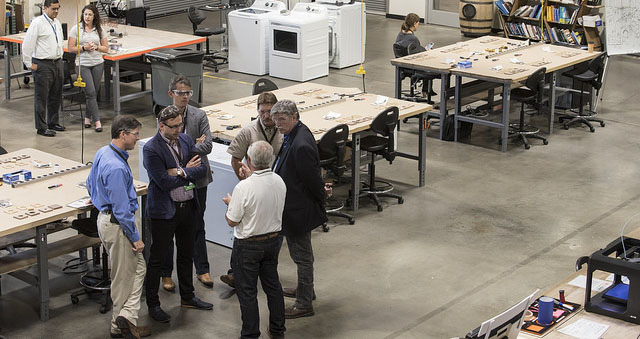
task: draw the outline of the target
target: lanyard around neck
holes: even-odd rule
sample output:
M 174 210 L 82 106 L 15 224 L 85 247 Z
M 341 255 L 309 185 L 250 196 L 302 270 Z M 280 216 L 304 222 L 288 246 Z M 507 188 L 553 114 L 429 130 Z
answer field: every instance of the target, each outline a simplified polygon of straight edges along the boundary
M 54 25 L 53 20 L 49 21 L 50 19 L 46 14 L 42 14 L 45 16 L 45 20 L 48 22 L 51 27 L 54 33 L 54 37 L 56 38 L 56 42 L 58 43 L 57 30 L 56 32 L 55 23 Z
M 263 126 L 262 127 L 262 123 L 259 119 L 258 124 L 258 125 L 262 134 L 265 139 L 266 142 L 267 140 L 270 145 L 278 132 L 277 129 L 274 132 L 270 138 L 268 137 L 267 136 L 266 132 Z

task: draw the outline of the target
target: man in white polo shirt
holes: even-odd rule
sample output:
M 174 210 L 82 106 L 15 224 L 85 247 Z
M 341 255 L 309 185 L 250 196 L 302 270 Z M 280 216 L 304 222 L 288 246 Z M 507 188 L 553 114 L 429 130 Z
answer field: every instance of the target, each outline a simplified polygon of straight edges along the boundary
M 271 171 L 271 165 L 274 159 L 272 146 L 267 141 L 257 141 L 250 146 L 247 152 L 248 171 L 245 179 L 238 183 L 233 191 L 233 196 L 228 194 L 222 199 L 228 206 L 226 217 L 228 224 L 234 228 L 234 240 L 232 256 L 236 290 L 241 310 L 243 324 L 241 334 L 241 338 L 256 338 L 260 337 L 259 314 L 257 296 L 257 282 L 258 276 L 266 294 L 270 313 L 268 330 L 270 338 L 284 338 L 285 325 L 283 293 L 277 270 L 279 252 L 282 244 L 282 239 L 279 235 L 282 225 L 282 216 L 286 194 L 285 182 L 276 174 Z

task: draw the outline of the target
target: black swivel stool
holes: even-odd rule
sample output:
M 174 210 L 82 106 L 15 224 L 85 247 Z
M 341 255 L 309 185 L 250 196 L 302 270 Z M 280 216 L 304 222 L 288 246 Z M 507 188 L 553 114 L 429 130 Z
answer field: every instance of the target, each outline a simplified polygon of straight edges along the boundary
M 213 35 L 217 35 L 225 33 L 226 29 L 222 27 L 218 28 L 198 28 L 197 26 L 205 20 L 206 16 L 203 11 L 191 5 L 188 10 L 188 16 L 193 28 L 193 34 L 197 36 L 206 37 L 206 41 L 205 45 L 206 47 L 204 59 L 210 63 L 215 72 L 219 72 L 218 65 L 228 62 L 225 56 L 218 55 L 216 51 L 210 51 L 209 46 L 209 37 Z M 205 66 L 209 66 L 207 63 Z
M 339 183 L 346 169 L 344 162 L 345 150 L 349 133 L 349 128 L 345 123 L 334 127 L 325 133 L 318 143 L 318 147 L 320 160 L 320 166 L 334 175 Z M 334 216 L 346 218 L 349 222 L 352 226 L 355 222 L 352 216 L 341 211 L 344 207 L 344 203 L 336 201 L 333 197 L 328 199 L 325 209 L 328 216 Z M 327 223 L 323 224 L 323 231 L 328 232 Z
M 266 78 L 261 78 L 257 80 L 256 81 L 253 86 L 252 95 L 255 95 L 260 94 L 267 91 L 273 91 L 278 89 L 278 87 L 275 83 L 270 80 Z
M 564 129 L 568 130 L 570 125 L 576 123 L 582 123 L 589 127 L 589 128 L 592 133 L 596 131 L 591 122 L 599 122 L 601 127 L 605 127 L 605 122 L 601 119 L 595 118 L 596 113 L 590 110 L 585 113 L 583 101 L 584 91 L 584 84 L 587 83 L 596 89 L 596 94 L 603 85 L 604 66 L 607 55 L 604 51 L 589 62 L 587 70 L 581 71 L 576 74 L 569 72 L 563 74 L 581 83 L 579 106 L 579 110 L 577 114 L 569 114 L 559 117 L 559 121 L 563 124 Z M 592 99 L 590 95 L 589 105 L 591 106 Z
M 511 99 L 521 102 L 520 119 L 519 123 L 515 124 L 510 124 L 509 133 L 509 137 L 513 137 L 520 138 L 523 142 L 525 149 L 530 149 L 530 145 L 527 138 L 528 137 L 542 140 L 544 145 L 548 144 L 547 139 L 540 135 L 539 136 L 540 128 L 525 124 L 524 104 L 530 104 L 538 107 L 538 112 L 542 104 L 542 98 L 546 68 L 543 67 L 535 71 L 525 82 L 525 87 L 519 87 L 510 91 Z
M 83 274 L 80 279 L 80 283 L 84 288 L 71 293 L 71 300 L 73 304 L 79 304 L 79 296 L 84 295 L 91 296 L 95 294 L 100 294 L 100 313 L 106 313 L 111 309 L 112 303 L 110 295 L 110 272 L 108 264 L 108 254 L 104 246 L 100 245 L 100 247 L 94 247 L 93 250 L 94 265 L 97 265 L 100 259 L 100 248 L 102 248 L 102 267 L 98 267 Z M 86 236 L 95 238 L 99 237 L 97 227 L 97 222 L 98 210 L 94 208 L 91 211 L 90 218 L 77 219 L 72 222 L 72 227 L 82 234 Z
M 387 182 L 376 180 L 375 175 L 375 160 L 376 156 L 381 156 L 391 164 L 396 156 L 395 148 L 396 146 L 394 132 L 398 124 L 399 112 L 398 107 L 394 106 L 386 109 L 379 114 L 371 123 L 370 130 L 376 134 L 362 137 L 360 143 L 360 149 L 368 152 L 371 156 L 370 162 L 368 166 L 369 176 L 369 183 L 363 182 L 362 192 L 361 196 L 368 196 L 376 205 L 379 212 L 383 210 L 379 197 L 388 197 L 397 199 L 399 204 L 403 204 L 404 200 L 402 196 L 396 194 L 390 193 L 393 189 L 393 185 Z M 385 187 L 377 186 L 378 183 L 383 184 Z

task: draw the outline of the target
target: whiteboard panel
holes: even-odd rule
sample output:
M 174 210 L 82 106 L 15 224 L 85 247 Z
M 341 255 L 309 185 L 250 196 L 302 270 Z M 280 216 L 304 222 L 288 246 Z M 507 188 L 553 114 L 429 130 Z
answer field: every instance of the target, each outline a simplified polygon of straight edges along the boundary
M 640 28 L 638 25 L 640 22 L 640 1 L 636 0 L 605 0 L 606 16 L 606 41 L 607 51 L 609 55 L 625 54 L 640 53 Z

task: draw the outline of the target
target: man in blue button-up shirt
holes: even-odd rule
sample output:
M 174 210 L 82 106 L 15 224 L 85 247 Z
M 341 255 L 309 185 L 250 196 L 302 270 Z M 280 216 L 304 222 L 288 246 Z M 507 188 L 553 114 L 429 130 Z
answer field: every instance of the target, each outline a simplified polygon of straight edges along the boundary
M 113 301 L 113 312 L 111 324 L 111 337 L 136 338 L 148 330 L 136 326 L 143 284 L 146 272 L 146 265 L 142 252 L 145 245 L 141 239 L 140 232 L 135 223 L 134 215 L 138 207 L 137 198 L 132 173 L 127 161 L 129 157 L 128 151 L 133 150 L 139 138 L 140 122 L 130 116 L 118 116 L 114 121 L 111 128 L 112 142 L 98 150 L 95 156 L 91 170 L 86 182 L 92 203 L 100 212 L 97 220 L 98 232 L 102 242 L 109 254 L 111 269 L 111 297 Z

